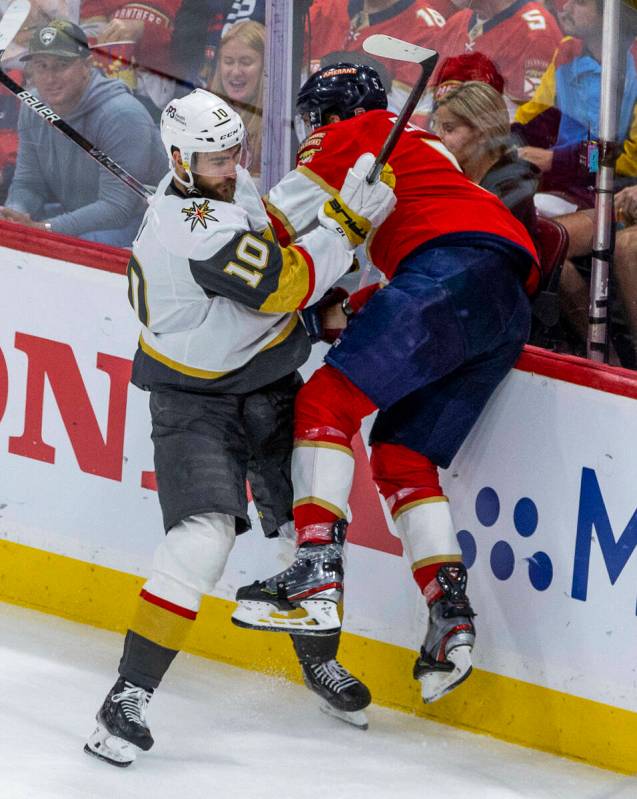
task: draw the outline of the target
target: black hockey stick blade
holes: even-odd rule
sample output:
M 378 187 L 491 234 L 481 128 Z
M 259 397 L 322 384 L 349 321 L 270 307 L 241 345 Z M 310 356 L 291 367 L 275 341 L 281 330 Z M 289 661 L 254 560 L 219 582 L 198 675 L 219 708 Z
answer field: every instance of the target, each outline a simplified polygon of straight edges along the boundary
M 5 12 L 0 20 L 0 59 L 2 59 L 5 51 L 17 34 L 25 22 L 30 12 L 31 5 L 29 0 L 13 0 Z
M 417 82 L 412 89 L 403 107 L 366 178 L 369 184 L 374 183 L 378 178 L 384 166 L 387 162 L 401 134 L 419 102 L 438 61 L 439 55 L 436 51 L 406 42 L 391 36 L 380 34 L 376 34 L 368 37 L 363 43 L 363 49 L 370 54 L 386 58 L 390 58 L 419 64 L 421 68 L 421 74 Z

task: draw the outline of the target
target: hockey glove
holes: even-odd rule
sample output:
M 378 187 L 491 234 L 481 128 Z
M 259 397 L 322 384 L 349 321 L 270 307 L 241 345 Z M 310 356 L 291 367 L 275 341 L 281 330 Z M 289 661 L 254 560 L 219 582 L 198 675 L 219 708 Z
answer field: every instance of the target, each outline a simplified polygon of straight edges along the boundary
M 348 292 L 344 289 L 340 287 L 333 287 L 316 303 L 308 307 L 301 310 L 301 316 L 311 341 L 313 344 L 319 341 L 324 341 L 331 344 L 340 336 L 343 328 L 330 328 L 325 326 L 325 320 L 326 312 L 334 306 L 342 303 L 348 296 Z
M 340 192 L 325 203 L 318 215 L 320 224 L 338 232 L 347 239 L 350 248 L 354 248 L 363 243 L 371 229 L 382 224 L 392 211 L 396 203 L 396 198 L 392 189 L 382 179 L 370 185 L 365 179 L 374 162 L 374 156 L 369 152 L 359 157 L 354 166 L 349 169 Z

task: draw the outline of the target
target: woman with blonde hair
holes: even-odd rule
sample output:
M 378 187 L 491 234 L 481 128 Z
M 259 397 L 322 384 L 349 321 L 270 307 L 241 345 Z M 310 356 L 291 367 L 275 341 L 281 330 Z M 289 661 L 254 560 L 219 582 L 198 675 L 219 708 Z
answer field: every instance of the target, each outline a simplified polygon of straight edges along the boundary
M 510 123 L 506 104 L 502 95 L 490 85 L 479 81 L 468 81 L 450 90 L 439 99 L 433 115 L 433 128 L 449 151 L 454 155 L 466 175 L 474 182 L 497 195 L 508 208 L 533 234 L 535 226 L 535 212 L 533 197 L 538 188 L 540 172 L 532 164 L 519 158 L 510 136 Z
M 231 104 L 241 116 L 247 132 L 251 157 L 250 171 L 253 176 L 260 174 L 261 164 L 261 139 L 263 74 L 265 43 L 265 26 L 251 19 L 234 24 L 221 40 L 217 53 L 216 68 L 208 89 Z

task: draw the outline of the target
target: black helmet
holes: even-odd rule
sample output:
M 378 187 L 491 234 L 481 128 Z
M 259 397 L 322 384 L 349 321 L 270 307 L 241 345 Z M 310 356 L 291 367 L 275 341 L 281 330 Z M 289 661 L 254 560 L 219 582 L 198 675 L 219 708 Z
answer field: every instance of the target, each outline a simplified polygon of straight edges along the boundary
M 387 109 L 387 96 L 378 73 L 374 68 L 368 65 L 341 62 L 324 67 L 312 75 L 301 88 L 297 97 L 297 114 L 308 118 L 312 129 L 325 124 L 328 113 L 337 113 L 343 120 L 352 117 L 356 108 L 367 110 Z

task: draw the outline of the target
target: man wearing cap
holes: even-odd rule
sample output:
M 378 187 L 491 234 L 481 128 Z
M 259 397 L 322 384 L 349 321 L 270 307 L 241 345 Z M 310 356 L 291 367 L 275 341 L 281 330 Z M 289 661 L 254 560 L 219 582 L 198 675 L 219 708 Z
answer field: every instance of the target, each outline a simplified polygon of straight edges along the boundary
M 29 226 L 118 246 L 130 245 L 144 213 L 145 204 L 130 189 L 88 157 L 78 146 L 55 130 L 30 109 L 23 106 L 19 119 L 19 146 L 15 173 L 5 207 L 0 207 L 0 217 Z M 86 37 L 81 28 L 67 20 L 59 19 L 38 28 L 31 39 L 28 52 L 22 59 L 27 62 L 34 93 L 83 136 L 144 183 L 156 183 L 160 176 L 163 160 L 159 132 L 148 113 L 121 81 L 108 79 L 92 66 Z

